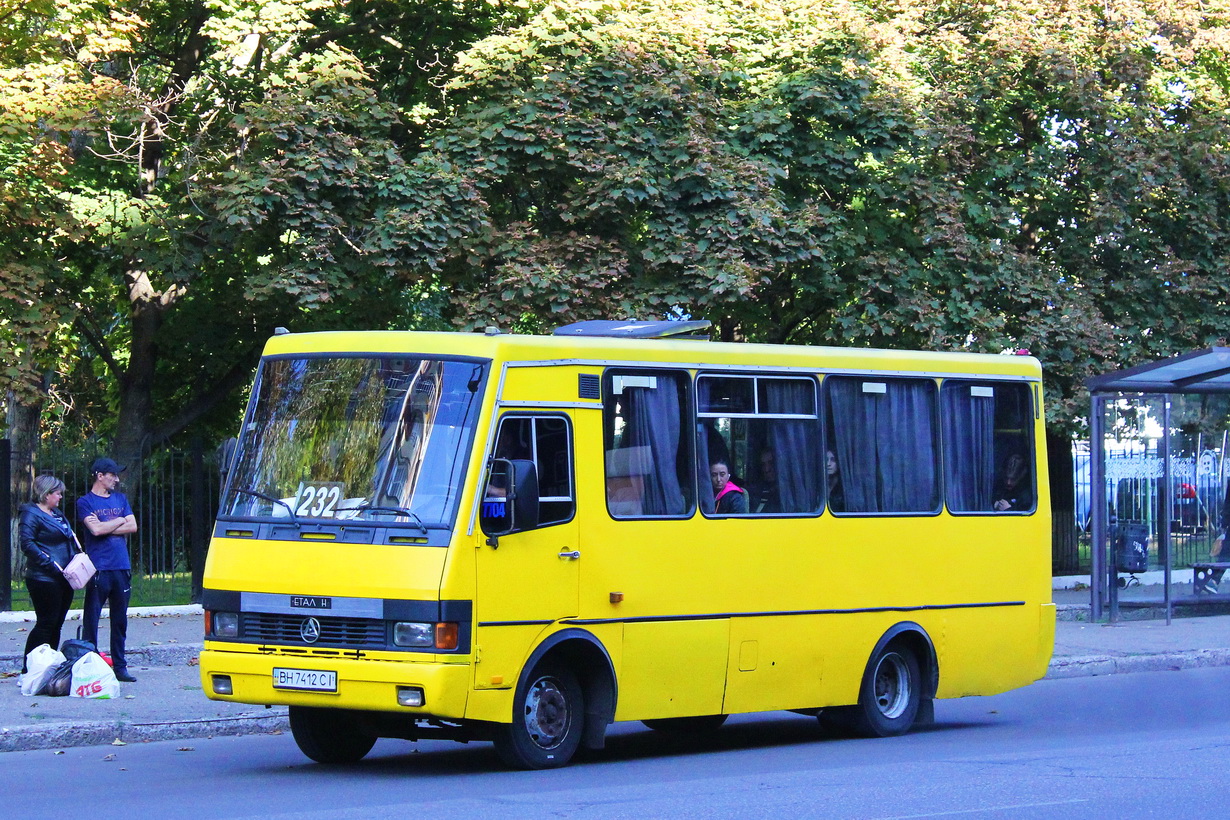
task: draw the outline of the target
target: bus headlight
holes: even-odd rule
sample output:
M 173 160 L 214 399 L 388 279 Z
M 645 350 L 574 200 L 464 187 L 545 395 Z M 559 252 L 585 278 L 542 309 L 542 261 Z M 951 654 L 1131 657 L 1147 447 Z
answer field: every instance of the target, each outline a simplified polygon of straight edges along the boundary
M 215 637 L 228 638 L 234 638 L 238 636 L 238 613 L 230 612 L 213 612 L 211 618 L 212 634 Z
M 394 626 L 393 635 L 394 645 L 404 647 L 433 647 L 434 643 L 435 624 L 412 622 L 396 622 Z

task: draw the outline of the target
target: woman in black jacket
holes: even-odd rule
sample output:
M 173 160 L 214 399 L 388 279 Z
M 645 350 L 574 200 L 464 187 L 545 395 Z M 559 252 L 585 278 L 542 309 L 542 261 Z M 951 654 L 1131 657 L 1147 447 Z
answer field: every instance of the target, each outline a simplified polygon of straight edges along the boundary
M 70 524 L 58 508 L 65 489 L 64 483 L 54 476 L 40 475 L 34 479 L 34 502 L 22 505 L 19 526 L 20 547 L 26 558 L 25 582 L 36 614 L 36 624 L 30 631 L 23 656 L 23 672 L 27 671 L 24 657 L 43 642 L 57 650 L 62 628 L 75 592 L 61 572 L 73 556 L 73 536 Z

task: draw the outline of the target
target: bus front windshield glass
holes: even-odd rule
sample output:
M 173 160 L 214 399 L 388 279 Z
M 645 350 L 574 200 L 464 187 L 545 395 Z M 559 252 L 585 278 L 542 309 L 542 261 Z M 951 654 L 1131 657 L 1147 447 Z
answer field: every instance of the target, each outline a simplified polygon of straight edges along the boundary
M 238 446 L 222 514 L 246 518 L 337 519 L 425 529 L 452 526 L 478 412 L 485 364 L 396 356 L 336 357 L 305 356 L 265 359 L 257 384 L 257 393 Z

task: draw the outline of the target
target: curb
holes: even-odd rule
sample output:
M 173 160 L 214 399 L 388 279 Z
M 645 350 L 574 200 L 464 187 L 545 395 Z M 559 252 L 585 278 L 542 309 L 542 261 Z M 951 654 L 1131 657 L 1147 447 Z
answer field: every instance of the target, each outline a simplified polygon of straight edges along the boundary
M 1082 656 L 1052 659 L 1044 679 L 1053 679 L 1155 671 L 1173 671 L 1193 668 L 1230 666 L 1230 649 L 1222 648 L 1142 655 L 1116 656 Z
M 164 617 L 176 615 L 203 615 L 203 607 L 199 604 L 141 607 L 131 607 L 127 610 L 128 618 L 157 617 Z M 28 610 L 5 610 L 0 612 L 0 623 L 8 623 L 35 622 L 35 612 Z M 83 610 L 79 608 L 69 610 L 66 616 L 66 622 L 82 619 Z M 100 620 L 109 620 L 109 608 L 104 607 L 100 614 Z
M 203 649 L 203 642 L 193 644 L 173 644 L 143 645 L 130 648 L 125 652 L 131 666 L 175 666 L 187 663 L 198 656 Z M 18 653 L 0 654 L 0 673 L 11 673 L 20 672 L 22 665 L 22 656 Z
M 251 734 L 284 732 L 289 730 L 289 722 L 285 707 L 270 709 L 268 714 L 246 714 L 228 718 L 201 719 L 152 723 L 96 722 L 77 724 L 64 722 L 34 727 L 0 728 L 0 752 L 37 750 L 92 746 L 115 745 L 114 741 L 119 740 L 124 744 L 183 739 L 197 739 L 218 736 L 234 736 Z

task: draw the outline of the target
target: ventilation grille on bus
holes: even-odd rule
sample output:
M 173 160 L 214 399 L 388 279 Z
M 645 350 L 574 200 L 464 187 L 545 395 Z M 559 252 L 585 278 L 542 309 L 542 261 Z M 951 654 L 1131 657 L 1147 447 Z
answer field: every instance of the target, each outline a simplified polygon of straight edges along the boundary
M 586 399 L 601 399 L 600 376 L 593 374 L 579 374 L 579 386 L 578 390 L 579 398 Z
M 320 637 L 312 645 L 335 645 L 349 648 L 360 647 L 381 648 L 387 645 L 385 622 L 381 620 L 351 618 L 317 617 L 320 627 Z M 244 613 L 240 638 L 247 640 L 293 645 L 306 645 L 300 631 L 306 616 L 259 613 Z

